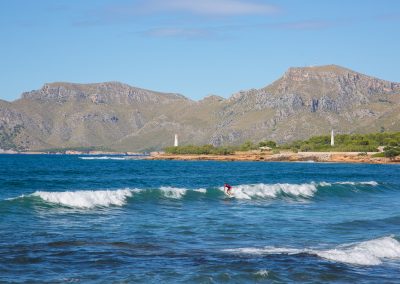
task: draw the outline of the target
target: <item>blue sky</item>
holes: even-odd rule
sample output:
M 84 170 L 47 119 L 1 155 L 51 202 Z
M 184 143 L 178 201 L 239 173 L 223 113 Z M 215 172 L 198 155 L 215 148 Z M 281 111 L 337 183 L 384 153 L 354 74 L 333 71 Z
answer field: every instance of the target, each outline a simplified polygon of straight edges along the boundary
M 0 1 L 0 98 L 11 101 L 19 98 L 22 92 L 40 88 L 46 82 L 63 81 L 85 83 L 111 81 L 120 81 L 130 85 L 158 91 L 179 93 L 196 100 L 211 94 L 227 97 L 240 90 L 264 87 L 280 77 L 290 66 L 302 66 L 336 64 L 370 75 L 392 81 L 400 82 L 400 0 L 336 0 L 332 1 L 310 0 L 263 1 L 258 0 L 29 0 Z

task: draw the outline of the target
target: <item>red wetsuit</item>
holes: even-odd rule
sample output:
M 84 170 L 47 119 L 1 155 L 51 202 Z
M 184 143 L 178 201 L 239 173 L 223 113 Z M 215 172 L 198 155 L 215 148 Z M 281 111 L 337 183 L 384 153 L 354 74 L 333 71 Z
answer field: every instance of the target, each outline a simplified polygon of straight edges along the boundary
M 226 186 L 227 190 L 227 193 L 230 193 L 232 187 L 228 184 L 224 184 L 224 189 Z

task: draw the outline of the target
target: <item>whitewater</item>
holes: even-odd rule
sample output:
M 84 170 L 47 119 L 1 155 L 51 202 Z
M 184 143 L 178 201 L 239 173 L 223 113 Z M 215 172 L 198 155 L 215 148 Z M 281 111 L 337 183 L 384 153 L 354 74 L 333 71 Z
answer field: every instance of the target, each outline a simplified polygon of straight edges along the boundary
M 13 198 L 9 198 L 6 200 L 27 199 L 33 199 L 36 197 L 45 202 L 75 208 L 89 209 L 99 207 L 123 206 L 127 204 L 128 200 L 134 197 L 141 198 L 146 197 L 149 199 L 159 199 L 163 198 L 182 199 L 189 195 L 193 198 L 197 197 L 200 199 L 206 195 L 210 198 L 221 199 L 232 198 L 240 200 L 265 200 L 278 199 L 295 201 L 296 200 L 300 201 L 310 199 L 320 191 L 333 196 L 339 192 L 338 188 L 329 190 L 333 184 L 325 182 L 315 183 L 313 182 L 309 184 L 261 184 L 235 185 L 230 195 L 225 194 L 224 187 L 190 189 L 165 186 L 155 189 L 144 189 L 136 188 L 132 189 L 128 188 L 111 190 L 82 190 L 54 192 L 36 191 L 34 193 Z M 361 190 L 373 192 L 372 188 L 378 185 L 376 181 L 358 182 L 354 182 L 349 181 L 333 183 L 341 185 L 352 185 L 352 187 L 347 187 L 343 193 L 351 195 Z
M 8 155 L 0 155 L 0 283 L 56 283 L 65 282 L 98 283 L 258 283 L 314 282 L 319 283 L 400 283 L 400 173 L 397 165 L 323 164 L 315 163 L 205 162 L 125 160 L 118 157 L 97 157 Z M 224 182 L 233 185 L 232 196 L 227 196 L 223 189 Z
M 289 254 L 293 255 L 305 253 L 305 254 L 316 255 L 322 258 L 333 261 L 359 265 L 378 265 L 383 263 L 381 261 L 393 259 L 400 259 L 400 243 L 393 236 L 383 237 L 384 238 L 375 239 L 353 244 L 347 244 L 341 245 L 333 249 L 324 250 L 307 248 L 302 249 L 269 247 L 259 248 L 248 248 L 228 249 L 224 251 L 239 254 L 273 255 L 274 254 Z

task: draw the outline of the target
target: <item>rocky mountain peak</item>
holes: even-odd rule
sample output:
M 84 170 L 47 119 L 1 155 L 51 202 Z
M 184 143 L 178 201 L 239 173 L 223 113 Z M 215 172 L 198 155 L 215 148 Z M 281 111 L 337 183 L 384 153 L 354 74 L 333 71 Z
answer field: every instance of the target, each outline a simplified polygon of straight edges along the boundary
M 314 79 L 318 80 L 329 79 L 333 79 L 344 76 L 347 77 L 357 78 L 360 74 L 349 69 L 336 65 L 326 65 L 324 66 L 297 67 L 292 67 L 287 70 L 283 76 L 283 79 L 295 81 L 299 82 L 308 81 Z
M 287 71 L 284 73 L 299 72 L 320 73 L 334 73 L 338 74 L 349 73 L 358 73 L 349 69 L 338 65 L 332 64 L 329 65 L 312 66 L 294 67 L 289 67 Z
M 216 95 L 210 95 L 206 97 L 199 101 L 200 102 L 207 103 L 205 102 L 209 103 L 218 102 L 224 101 L 224 98 L 220 96 Z
M 356 95 L 357 94 L 369 95 L 384 94 L 391 94 L 400 93 L 400 84 L 379 79 L 369 76 L 335 65 L 324 65 L 326 66 L 300 67 L 289 68 L 281 78 L 265 89 L 272 93 L 283 94 L 291 93 L 300 94 L 310 97 L 327 95 L 332 96 L 346 96 L 350 94 Z
M 386 96 L 391 96 L 400 94 L 400 84 L 379 79 L 369 76 L 335 65 L 324 65 L 326 66 L 302 67 L 296 67 L 290 68 L 285 72 L 283 76 L 272 84 L 262 89 L 253 89 L 246 91 L 242 91 L 233 95 L 229 100 L 235 107 L 239 111 L 243 111 L 273 109 L 281 111 L 285 110 L 284 117 L 302 110 L 310 113 L 320 112 L 341 113 L 345 110 L 360 107 L 367 104 L 386 100 Z
M 70 101 L 86 101 L 98 104 L 129 104 L 137 102 L 144 103 L 148 102 L 157 103 L 167 103 L 172 100 L 187 100 L 184 96 L 177 94 L 160 93 L 130 86 L 119 82 L 110 82 L 87 84 L 83 84 L 63 82 L 57 82 L 44 84 L 42 88 L 38 90 L 27 92 L 22 94 L 22 99 L 35 100 L 45 102 L 51 102 L 61 104 Z

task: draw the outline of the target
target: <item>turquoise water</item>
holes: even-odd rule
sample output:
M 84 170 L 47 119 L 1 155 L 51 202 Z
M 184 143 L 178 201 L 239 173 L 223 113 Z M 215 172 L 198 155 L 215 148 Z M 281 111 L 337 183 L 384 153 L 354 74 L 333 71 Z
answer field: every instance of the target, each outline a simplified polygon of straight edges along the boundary
M 400 167 L 396 165 L 375 165 L 296 163 L 149 161 L 101 158 L 97 159 L 83 159 L 77 156 L 48 156 L 0 155 L 0 282 L 31 283 L 283 283 L 291 282 L 320 283 L 400 283 Z M 233 186 L 233 198 L 226 197 L 220 187 L 226 182 Z

